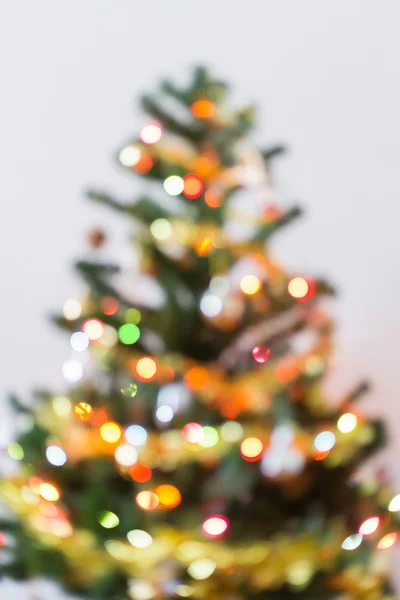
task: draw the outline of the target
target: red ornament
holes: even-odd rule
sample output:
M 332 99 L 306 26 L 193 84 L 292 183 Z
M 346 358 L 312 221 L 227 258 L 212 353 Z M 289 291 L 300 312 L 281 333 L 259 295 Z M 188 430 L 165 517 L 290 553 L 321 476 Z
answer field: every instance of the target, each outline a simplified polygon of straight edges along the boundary
M 270 353 L 271 352 L 269 348 L 259 345 L 258 345 L 254 347 L 252 351 L 252 355 L 256 362 L 260 363 L 261 364 L 266 362 L 269 357 Z

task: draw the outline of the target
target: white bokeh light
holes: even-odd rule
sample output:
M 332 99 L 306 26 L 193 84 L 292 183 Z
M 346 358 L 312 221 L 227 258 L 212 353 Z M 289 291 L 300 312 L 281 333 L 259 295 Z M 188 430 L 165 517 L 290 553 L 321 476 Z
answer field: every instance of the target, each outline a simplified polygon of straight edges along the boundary
M 162 405 L 157 408 L 156 412 L 156 416 L 157 420 L 163 423 L 167 423 L 171 421 L 173 419 L 174 413 L 171 407 L 166 405 Z
M 212 318 L 218 316 L 222 310 L 223 305 L 221 300 L 219 297 L 212 294 L 205 294 L 201 300 L 200 305 L 200 309 L 203 314 L 207 317 Z
M 62 373 L 64 377 L 67 381 L 71 383 L 75 383 L 79 381 L 83 375 L 83 366 L 77 361 L 72 359 L 64 362 L 62 369 Z
M 46 457 L 49 463 L 55 466 L 63 466 L 67 460 L 67 456 L 63 449 L 57 446 L 49 446 L 46 450 Z
M 127 444 L 125 444 L 118 447 L 115 451 L 115 459 L 118 464 L 122 466 L 129 467 L 133 465 L 137 462 L 138 456 L 136 449 L 131 446 Z
M 79 332 L 75 332 L 71 335 L 70 342 L 72 349 L 78 352 L 82 352 L 86 350 L 89 346 L 89 339 L 87 335 L 85 333 L 78 331 Z
M 130 425 L 125 432 L 125 437 L 128 443 L 134 446 L 140 446 L 145 444 L 147 440 L 147 432 L 142 426 L 138 425 Z

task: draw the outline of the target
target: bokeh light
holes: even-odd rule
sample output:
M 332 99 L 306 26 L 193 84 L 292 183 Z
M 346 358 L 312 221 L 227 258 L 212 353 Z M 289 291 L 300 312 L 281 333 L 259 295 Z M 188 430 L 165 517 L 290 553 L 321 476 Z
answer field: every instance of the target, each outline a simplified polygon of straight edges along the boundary
M 203 427 L 198 423 L 192 422 L 186 424 L 183 428 L 183 436 L 186 441 L 193 444 L 198 443 L 202 440 L 204 436 L 204 432 Z
M 221 431 L 220 429 L 222 439 L 226 442 L 233 443 L 238 441 L 242 438 L 243 434 L 243 429 L 240 423 L 233 421 L 226 421 L 221 427 Z
M 169 195 L 174 196 L 181 194 L 184 188 L 184 182 L 182 177 L 173 175 L 166 178 L 164 182 L 163 186 L 165 190 Z
M 157 365 L 156 361 L 152 358 L 147 356 L 147 357 L 140 358 L 136 364 L 135 370 L 138 378 L 144 381 L 151 381 L 156 376 L 157 370 Z
M 204 199 L 207 205 L 212 208 L 216 208 L 220 207 L 224 199 L 222 192 L 211 188 L 206 191 L 204 195 Z
M 140 549 L 144 549 L 149 547 L 153 544 L 153 539 L 151 535 L 145 531 L 138 529 L 134 529 L 136 530 L 128 531 L 127 538 L 131 545 L 135 547 Z
M 120 439 L 122 434 L 119 425 L 113 422 L 106 422 L 101 426 L 100 431 L 100 435 L 103 440 L 108 443 L 116 443 Z
M 76 360 L 71 359 L 66 361 L 65 361 L 62 367 L 62 373 L 64 377 L 68 382 L 75 383 L 81 379 L 83 375 L 83 366 Z
M 173 509 L 181 503 L 181 493 L 174 485 L 164 484 L 157 487 L 155 491 L 160 503 L 163 507 Z
M 61 417 L 66 417 L 70 415 L 72 409 L 72 405 L 70 400 L 64 396 L 58 396 L 53 399 L 52 404 L 53 409 L 56 414 Z
M 164 241 L 170 238 L 172 234 L 172 227 L 170 223 L 167 219 L 163 218 L 159 218 L 152 222 L 151 227 L 150 225 L 150 230 L 154 238 L 160 241 Z
M 140 133 L 140 137 L 143 142 L 147 144 L 153 144 L 158 142 L 161 138 L 162 134 L 162 130 L 161 126 L 157 123 L 150 123 L 143 127 Z
M 203 367 L 199 366 L 195 366 L 190 369 L 186 372 L 184 376 L 184 380 L 188 387 L 193 391 L 198 391 L 204 388 L 209 382 L 209 374 L 207 370 Z
M 0 547 L 6 547 L 8 544 L 6 536 L 1 532 L 0 533 Z
M 337 425 L 339 430 L 343 433 L 349 433 L 353 431 L 356 427 L 357 425 L 357 416 L 352 413 L 346 413 L 341 416 L 338 420 Z
M 125 323 L 119 327 L 118 334 L 119 338 L 122 343 L 127 345 L 134 344 L 140 337 L 140 331 L 138 327 L 134 324 L 130 323 Z
M 369 518 L 363 522 L 360 526 L 359 530 L 359 534 L 364 535 L 370 535 L 372 534 L 378 529 L 380 521 L 379 517 L 375 516 Z
M 218 316 L 222 310 L 223 306 L 222 301 L 218 296 L 212 294 L 206 293 L 202 298 L 200 302 L 200 310 L 206 317 L 211 318 Z
M 288 291 L 290 295 L 294 298 L 299 299 L 305 299 L 309 293 L 309 284 L 305 278 L 301 277 L 295 277 L 290 280 L 288 284 Z
M 253 437 L 249 437 L 242 441 L 240 448 L 241 452 L 244 459 L 250 462 L 258 460 L 260 458 L 263 451 L 263 444 L 259 438 Z
M 57 446 L 51 445 L 46 450 L 46 457 L 50 464 L 57 466 L 62 466 L 66 463 L 67 459 L 67 455 L 63 449 Z
M 123 148 L 122 148 L 119 154 L 118 158 L 122 165 L 130 168 L 137 164 L 141 157 L 141 151 L 137 146 L 133 145 L 129 145 Z
M 189 575 L 194 579 L 198 580 L 202 580 L 206 579 L 212 575 L 216 568 L 216 563 L 214 560 L 207 558 L 202 558 L 194 561 L 190 564 L 187 570 Z
M 89 339 L 87 335 L 85 333 L 81 332 L 74 332 L 71 336 L 70 340 L 70 344 L 73 350 L 77 351 L 78 352 L 82 352 L 86 350 L 89 346 Z
M 252 274 L 248 274 L 243 277 L 240 282 L 240 287 L 243 293 L 247 295 L 254 295 L 259 291 L 261 287 L 261 283 L 258 277 Z
M 81 314 L 82 310 L 81 304 L 75 299 L 70 299 L 65 302 L 65 303 L 63 307 L 63 314 L 66 320 L 75 320 L 79 318 Z
M 111 529 L 116 527 L 119 525 L 120 521 L 117 515 L 114 513 L 110 511 L 103 511 L 99 513 L 98 517 L 98 521 L 103 528 L 107 529 Z
M 379 542 L 377 546 L 378 549 L 381 550 L 388 549 L 392 547 L 396 542 L 398 537 L 398 533 L 393 532 L 384 536 Z
M 400 494 L 398 494 L 391 500 L 389 504 L 388 509 L 391 512 L 396 512 L 400 511 Z
M 23 449 L 20 444 L 16 443 L 17 442 L 13 442 L 8 445 L 7 451 L 9 456 L 14 460 L 21 461 L 24 457 L 24 453 Z
M 74 406 L 74 413 L 78 419 L 82 420 L 83 421 L 88 420 L 91 415 L 93 411 L 93 409 L 91 405 L 85 402 L 80 402 Z
M 82 329 L 83 331 L 91 341 L 95 341 L 99 339 L 103 335 L 104 329 L 104 324 L 98 319 L 89 319 L 84 322 Z
M 254 347 L 252 351 L 252 355 L 256 362 L 262 364 L 266 362 L 270 354 L 270 349 L 264 346 L 258 345 Z
M 195 199 L 199 197 L 202 193 L 204 189 L 204 184 L 202 179 L 198 175 L 192 174 L 188 174 L 183 177 L 184 185 L 183 192 L 184 196 L 190 199 Z
M 364 537 L 360 534 L 354 534 L 352 535 L 347 537 L 343 542 L 341 547 L 345 550 L 350 551 L 354 550 L 360 546 Z
M 55 502 L 59 500 L 60 496 L 58 489 L 53 485 L 49 483 L 43 482 L 39 484 L 39 495 L 44 499 L 50 502 Z
M 115 451 L 114 455 L 116 462 L 120 465 L 124 467 L 130 467 L 137 462 L 138 454 L 136 449 L 132 446 L 127 444 L 123 444 L 118 447 Z
M 202 526 L 202 529 L 206 536 L 214 538 L 219 537 L 225 533 L 228 528 L 229 524 L 228 520 L 224 517 L 219 515 L 214 516 L 209 518 L 205 520 Z
M 193 115 L 197 118 L 204 119 L 211 118 L 215 113 L 215 107 L 214 103 L 207 99 L 201 99 L 194 102 L 191 106 L 191 111 Z
M 147 433 L 146 429 L 139 425 L 135 424 L 128 427 L 125 432 L 125 438 L 130 445 L 137 446 L 141 446 L 145 444 L 147 440 Z
M 152 600 L 156 595 L 156 591 L 153 585 L 147 581 L 143 580 L 135 579 L 130 583 L 129 588 L 129 597 L 133 600 Z
M 199 442 L 201 446 L 205 448 L 209 448 L 214 446 L 218 443 L 219 439 L 219 437 L 218 433 L 216 429 L 210 426 L 206 426 L 204 427 L 203 428 L 203 437 L 201 441 Z
M 103 313 L 108 316 L 112 316 L 112 315 L 116 314 L 119 308 L 119 304 L 117 300 L 115 298 L 111 297 L 106 297 L 101 300 L 100 306 Z
M 147 465 L 142 463 L 137 463 L 132 466 L 129 472 L 130 475 L 133 480 L 140 483 L 146 482 L 150 480 L 152 476 L 152 472 L 151 468 Z
M 334 446 L 336 442 L 336 438 L 333 432 L 328 431 L 324 431 L 319 433 L 314 440 L 314 445 L 316 449 L 320 452 L 326 452 L 331 450 Z
M 162 405 L 157 408 L 155 415 L 158 421 L 162 423 L 167 423 L 171 421 L 173 419 L 174 415 L 173 409 L 170 406 L 166 405 Z
M 129 323 L 135 324 L 135 325 L 139 323 L 141 319 L 141 314 L 139 310 L 135 308 L 130 308 L 126 310 L 124 317 L 126 322 Z
M 154 164 L 153 160 L 150 156 L 146 154 L 142 154 L 142 155 L 138 161 L 134 166 L 134 170 L 138 173 L 143 175 L 148 173 L 152 168 Z
M 142 491 L 137 494 L 136 498 L 136 502 L 139 507 L 147 511 L 154 510 L 158 507 L 160 502 L 158 496 L 154 492 L 148 491 Z

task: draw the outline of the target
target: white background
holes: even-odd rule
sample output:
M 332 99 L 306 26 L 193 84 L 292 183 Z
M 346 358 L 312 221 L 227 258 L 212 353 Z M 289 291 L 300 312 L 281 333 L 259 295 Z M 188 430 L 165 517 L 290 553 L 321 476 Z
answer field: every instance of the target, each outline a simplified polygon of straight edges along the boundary
M 119 146 L 144 122 L 133 101 L 141 91 L 150 89 L 162 75 L 185 77 L 190 66 L 199 62 L 212 66 L 215 72 L 234 83 L 234 100 L 256 100 L 261 108 L 256 140 L 265 143 L 285 141 L 292 150 L 275 171 L 283 198 L 301 200 L 308 217 L 279 237 L 274 253 L 290 268 L 331 277 L 341 293 L 333 308 L 338 322 L 336 363 L 331 387 L 337 397 L 364 376 L 374 381 L 374 391 L 364 406 L 374 413 L 387 416 L 392 437 L 391 451 L 383 458 L 391 464 L 395 486 L 400 489 L 400 468 L 396 457 L 400 448 L 399 296 L 400 292 L 399 254 L 400 70 L 399 4 L 394 0 L 246 0 L 159 1 L 111 0 L 34 0 L 3 0 L 0 6 L 0 171 L 1 217 L 0 221 L 1 399 L 11 389 L 28 398 L 28 389 L 45 386 L 61 389 L 60 365 L 68 354 L 65 337 L 46 323 L 45 313 L 60 309 L 65 299 L 79 288 L 70 268 L 72 258 L 88 254 L 84 233 L 94 224 L 110 228 L 109 216 L 83 199 L 84 187 L 94 184 L 134 195 L 142 184 L 123 176 L 110 159 Z M 5 599 L 31 598 L 27 592 L 12 592 L 5 584 Z M 123 223 L 113 230 L 110 249 L 127 230 Z

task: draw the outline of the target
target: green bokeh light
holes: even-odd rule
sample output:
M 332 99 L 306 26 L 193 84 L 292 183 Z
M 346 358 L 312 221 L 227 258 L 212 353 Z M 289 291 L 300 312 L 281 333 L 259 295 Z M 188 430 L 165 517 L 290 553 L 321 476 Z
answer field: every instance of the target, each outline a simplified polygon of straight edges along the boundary
M 139 323 L 141 319 L 141 314 L 139 310 L 135 308 L 129 308 L 125 313 L 125 320 L 126 322 L 131 324 L 135 324 L 135 325 Z
M 19 461 L 23 459 L 24 457 L 24 452 L 22 447 L 17 443 L 11 443 L 8 447 L 8 453 L 11 458 Z
M 140 336 L 140 332 L 139 328 L 135 325 L 131 323 L 126 323 L 120 327 L 118 332 L 119 338 L 121 342 L 128 345 L 134 343 L 138 340 Z
M 118 526 L 120 521 L 119 520 L 118 516 L 114 513 L 109 511 L 105 511 L 100 513 L 99 512 L 98 519 L 101 526 L 107 529 L 111 529 L 116 527 Z
M 207 448 L 215 446 L 218 442 L 219 440 L 219 436 L 217 430 L 214 428 L 209 426 L 205 426 L 203 429 L 204 434 L 203 439 L 199 442 L 201 446 Z

